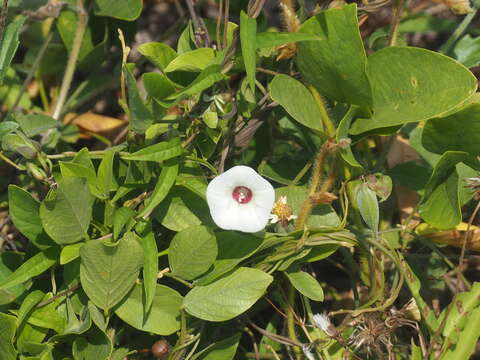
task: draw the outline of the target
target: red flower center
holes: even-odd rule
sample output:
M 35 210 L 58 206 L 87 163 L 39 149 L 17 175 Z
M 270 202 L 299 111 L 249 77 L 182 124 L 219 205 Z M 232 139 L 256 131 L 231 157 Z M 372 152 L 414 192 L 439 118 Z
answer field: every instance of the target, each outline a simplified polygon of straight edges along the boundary
M 252 191 L 248 188 L 243 186 L 239 186 L 235 187 L 232 193 L 232 198 L 240 204 L 244 204 L 250 202 L 253 196 L 253 195 Z

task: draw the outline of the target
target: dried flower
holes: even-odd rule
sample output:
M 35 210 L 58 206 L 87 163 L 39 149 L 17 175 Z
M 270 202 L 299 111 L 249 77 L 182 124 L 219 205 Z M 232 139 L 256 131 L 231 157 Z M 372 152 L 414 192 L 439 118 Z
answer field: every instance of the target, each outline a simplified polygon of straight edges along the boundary
M 335 327 L 331 322 L 330 319 L 327 314 L 323 313 L 321 314 L 317 314 L 313 315 L 313 319 L 314 325 L 323 331 L 329 336 L 331 337 L 335 337 L 337 335 L 337 331 Z
M 253 169 L 247 166 L 235 166 L 212 180 L 207 187 L 207 201 L 211 215 L 215 223 L 221 228 L 227 230 L 235 230 L 252 233 L 262 230 L 267 224 L 274 201 L 275 197 L 274 189 L 270 183 L 262 177 Z
M 293 214 L 292 208 L 288 205 L 287 200 L 287 196 L 281 196 L 274 205 L 270 217 L 270 222 L 273 224 L 280 222 L 282 226 L 286 227 L 288 224 L 288 222 L 297 218 L 297 216 Z

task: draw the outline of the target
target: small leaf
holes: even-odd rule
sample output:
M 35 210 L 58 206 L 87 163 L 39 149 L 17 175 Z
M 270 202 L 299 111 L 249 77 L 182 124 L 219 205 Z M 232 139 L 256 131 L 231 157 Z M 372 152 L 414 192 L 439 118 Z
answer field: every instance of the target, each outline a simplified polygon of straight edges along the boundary
M 76 337 L 73 342 L 72 349 L 72 353 L 74 358 L 80 360 L 107 360 L 112 352 L 112 344 L 110 339 L 108 335 L 101 330 L 94 328 L 87 334 L 90 336 L 84 337 Z
M 162 100 L 171 95 L 175 93 L 175 88 L 169 79 L 164 75 L 153 72 L 148 73 L 143 73 L 143 83 L 148 94 L 150 96 L 157 100 Z
M 180 309 L 183 298 L 178 292 L 166 286 L 157 284 L 155 295 L 151 309 L 145 321 L 139 315 L 145 312 L 142 291 L 142 285 L 137 284 L 125 299 L 115 310 L 116 315 L 124 321 L 135 328 L 145 332 L 150 332 L 159 335 L 169 335 L 180 329 Z
M 193 279 L 201 275 L 207 271 L 216 259 L 217 253 L 217 244 L 215 236 L 211 230 L 203 226 L 193 226 L 177 233 L 172 240 L 169 248 L 168 257 L 169 262 L 172 273 L 187 280 Z
M 164 43 L 156 42 L 148 42 L 140 45 L 137 50 L 143 55 L 159 69 L 165 72 L 165 69 L 170 62 L 177 57 L 177 53 L 171 47 Z
M 135 211 L 132 209 L 128 207 L 122 207 L 118 209 L 117 209 L 114 214 L 113 225 L 113 236 L 114 240 L 118 239 L 118 237 L 125 226 L 126 225 L 127 225 L 130 220 L 132 220 L 135 215 Z
M 16 317 L 12 316 L 2 313 L 0 313 L 0 356 L 2 360 L 17 360 L 17 353 L 13 344 L 15 334 L 16 324 Z
M 196 286 L 187 294 L 184 300 L 184 305 L 187 312 L 194 316 L 207 321 L 224 321 L 229 320 L 243 313 L 251 307 L 264 293 L 269 285 L 274 280 L 271 276 L 262 271 L 251 268 L 240 267 L 231 273 L 205 286 Z
M 26 320 L 31 313 L 35 306 L 44 298 L 45 294 L 40 290 L 36 290 L 29 293 L 23 300 L 17 315 L 17 333 L 19 333 L 23 327 Z
M 145 298 L 144 316 L 147 316 L 151 309 L 154 300 L 157 282 L 158 268 L 158 250 L 154 232 L 153 233 L 151 222 L 147 222 L 140 234 L 142 243 L 144 259 L 143 273 Z
M 464 65 L 469 68 L 480 65 L 480 37 L 472 38 L 470 34 L 464 36 L 457 42 L 453 51 L 455 55 L 457 60 Z
M 0 283 L 0 289 L 6 289 L 25 282 L 36 276 L 40 275 L 47 270 L 57 262 L 61 250 L 57 247 L 53 247 L 38 253 L 32 257 L 27 260 L 19 267 L 9 276 Z
M 251 18 L 243 11 L 242 11 L 240 15 L 240 38 L 242 54 L 248 81 L 251 89 L 254 93 L 255 89 L 256 60 L 256 37 L 257 25 L 256 20 Z
M 322 40 L 321 37 L 314 34 L 295 32 L 290 33 L 286 32 L 262 32 L 256 34 L 256 49 L 275 47 L 289 43 L 304 41 L 315 41 Z
M 125 121 L 112 117 L 96 114 L 91 112 L 88 112 L 77 115 L 77 114 L 70 113 L 65 116 L 65 121 L 70 121 L 84 131 L 96 134 L 101 134 L 110 132 L 117 129 L 122 126 L 123 126 L 127 123 Z
M 300 123 L 312 129 L 322 131 L 323 127 L 321 119 L 321 114 L 318 106 L 313 96 L 303 84 L 291 77 L 281 74 L 283 75 L 276 75 L 270 83 L 269 86 L 270 92 L 272 99 L 276 101 L 296 120 Z
M 64 265 L 76 259 L 80 256 L 80 248 L 85 244 L 82 242 L 78 243 L 64 246 L 61 251 L 60 258 L 60 265 Z
M 152 193 L 148 199 L 145 203 L 145 207 L 140 212 L 137 217 L 145 217 L 149 215 L 165 198 L 168 194 L 170 190 L 175 183 L 175 180 L 178 173 L 178 168 L 179 166 L 177 161 L 168 161 L 170 162 L 165 162 L 157 182 L 154 189 Z
M 192 357 L 192 360 L 230 360 L 234 359 L 241 336 L 238 332 L 237 334 L 212 344 L 200 352 L 199 352 Z
M 41 114 L 33 114 L 29 114 L 23 115 L 16 117 L 17 122 L 19 123 L 22 130 L 28 137 L 31 137 L 39 134 L 49 129 L 55 128 L 58 122 L 56 120 L 49 116 Z
M 143 261 L 143 251 L 136 236 L 132 233 L 127 233 L 118 243 L 117 245 L 105 244 L 101 241 L 92 240 L 86 243 L 80 250 L 81 259 L 80 274 L 80 279 L 83 289 L 92 302 L 102 309 L 107 311 L 121 301 L 134 285 Z
M 362 183 L 357 186 L 356 191 L 356 199 L 360 213 L 363 219 L 370 229 L 375 233 L 378 231 L 379 221 L 379 208 L 376 193 L 370 189 L 366 183 Z
M 153 116 L 144 103 L 140 95 L 139 91 L 137 87 L 136 81 L 129 67 L 124 65 L 123 71 L 126 81 L 128 89 L 128 99 L 130 127 L 133 131 L 141 134 L 145 133 L 145 131 L 153 122 Z
M 6 135 L 10 133 L 19 127 L 19 124 L 15 122 L 11 121 L 4 121 L 0 123 L 0 140 Z
M 85 180 L 80 178 L 75 178 L 65 177 L 58 181 L 58 185 L 57 189 L 51 189 L 47 196 L 40 205 L 40 217 L 46 233 L 58 244 L 65 244 L 74 243 L 87 237 L 87 231 L 90 224 L 92 213 L 92 209 L 91 196 Z
M 318 282 L 314 277 L 307 273 L 302 271 L 296 267 L 293 268 L 284 272 L 288 278 L 293 286 L 302 294 L 312 300 L 320 302 L 324 300 L 324 295 L 323 290 Z
M 19 35 L 25 21 L 27 17 L 21 16 L 15 20 L 8 24 L 4 31 L 3 36 L 0 41 L 0 84 L 2 84 L 5 76 L 6 71 L 10 64 L 16 52 L 19 45 Z
M 99 191 L 103 196 L 104 199 L 108 199 L 110 195 L 111 185 L 112 185 L 113 169 L 113 163 L 114 159 L 115 151 L 114 149 L 109 149 L 104 155 L 98 169 L 97 178 L 97 187 Z
M 8 190 L 9 212 L 13 222 L 16 228 L 36 246 L 41 249 L 47 248 L 54 244 L 44 231 L 39 214 L 40 203 L 33 198 L 31 194 L 21 188 L 14 185 L 9 185 Z
M 173 138 L 173 139 L 166 141 L 161 142 L 144 148 L 131 154 L 126 155 L 121 157 L 126 160 L 147 161 L 152 161 L 159 162 L 173 158 L 178 156 L 183 153 L 183 149 L 180 143 L 180 138 Z
M 199 72 L 203 70 L 211 63 L 215 56 L 214 50 L 210 48 L 200 48 L 180 54 L 169 63 L 164 70 L 166 72 L 180 71 L 184 71 Z
M 131 21 L 135 20 L 140 16 L 143 6 L 142 0 L 94 0 L 94 11 L 95 15 L 99 16 L 103 16 L 110 17 L 122 20 Z

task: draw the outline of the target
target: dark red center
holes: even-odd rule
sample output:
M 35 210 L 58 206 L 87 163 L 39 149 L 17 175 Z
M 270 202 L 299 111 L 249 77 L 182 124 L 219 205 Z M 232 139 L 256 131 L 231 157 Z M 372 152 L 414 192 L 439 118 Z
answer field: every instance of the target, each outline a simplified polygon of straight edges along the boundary
M 252 192 L 249 188 L 242 186 L 239 186 L 235 187 L 232 193 L 232 198 L 240 204 L 244 204 L 250 202 L 253 196 Z

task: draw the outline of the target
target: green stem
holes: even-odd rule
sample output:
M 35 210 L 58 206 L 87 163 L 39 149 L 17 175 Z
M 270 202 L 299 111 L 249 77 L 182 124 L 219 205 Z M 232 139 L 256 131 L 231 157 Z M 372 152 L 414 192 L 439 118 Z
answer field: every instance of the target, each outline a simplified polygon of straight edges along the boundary
M 72 82 L 78 59 L 84 35 L 88 21 L 88 15 L 83 5 L 83 0 L 77 0 L 78 14 L 78 21 L 72 48 L 69 56 L 65 73 L 63 78 L 59 96 L 56 103 L 55 109 L 52 116 L 54 119 L 59 120 L 66 99 Z
M 308 88 L 311 92 L 319 108 L 320 112 L 321 119 L 325 129 L 325 131 L 328 137 L 334 137 L 336 133 L 336 129 L 328 113 L 326 105 L 324 100 L 322 96 L 314 86 L 310 85 L 309 84 Z
M 173 279 L 177 281 L 190 288 L 193 288 L 193 285 L 190 283 L 168 272 L 163 275 L 166 277 L 168 277 Z
M 295 330 L 295 319 L 294 315 L 295 297 L 296 293 L 294 287 L 288 281 L 288 300 L 286 312 L 287 312 L 287 326 L 289 338 L 295 342 L 300 343 L 297 337 Z M 298 346 L 294 346 L 293 348 L 296 358 L 299 359 L 301 358 L 301 350 Z
M 456 41 L 460 38 L 470 24 L 477 12 L 477 9 L 474 9 L 474 11 L 466 15 L 462 21 L 451 35 L 447 41 L 440 47 L 439 52 L 444 54 L 448 54 L 451 50 Z

